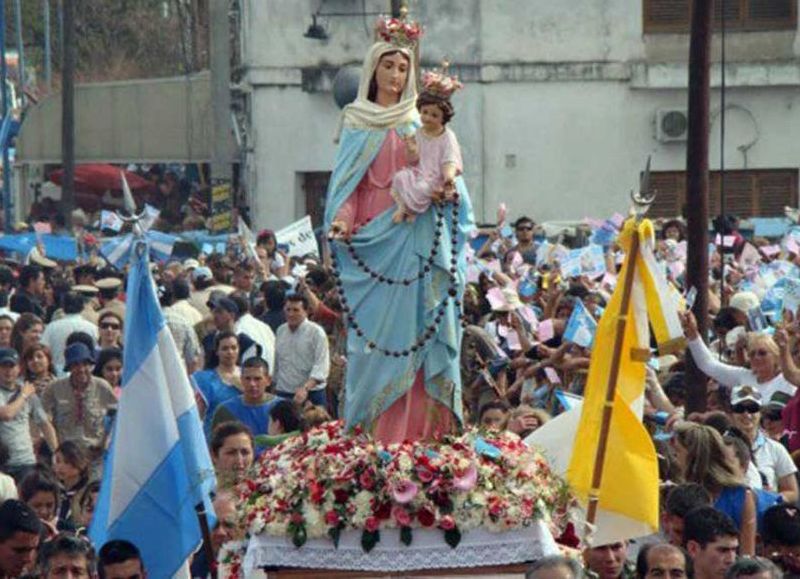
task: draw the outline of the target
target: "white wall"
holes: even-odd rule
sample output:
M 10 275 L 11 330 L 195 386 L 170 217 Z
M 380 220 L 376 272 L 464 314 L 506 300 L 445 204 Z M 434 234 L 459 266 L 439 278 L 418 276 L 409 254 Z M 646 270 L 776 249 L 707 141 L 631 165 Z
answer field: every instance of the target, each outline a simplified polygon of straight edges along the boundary
M 571 0 L 567 3 L 546 0 L 411 0 L 412 14 L 426 25 L 422 63 L 432 64 L 447 55 L 467 86 L 454 99 L 456 114 L 451 126 L 459 137 L 465 159 L 465 174 L 479 220 L 492 220 L 499 201 L 507 201 L 513 213 L 526 213 L 538 220 L 604 216 L 627 208 L 629 191 L 636 186 L 647 155 L 653 153 L 653 170 L 684 170 L 686 143 L 659 143 L 654 136 L 654 117 L 658 108 L 686 108 L 688 35 L 642 35 L 641 0 Z M 330 92 L 302 92 L 301 68 L 336 67 L 361 60 L 371 41 L 361 18 L 332 18 L 325 23 L 332 38 L 324 43 L 302 37 L 319 0 L 250 0 L 248 78 L 253 87 L 256 188 L 252 205 L 259 225 L 282 226 L 305 214 L 297 172 L 331 170 L 335 153 L 332 138 L 340 115 Z M 799 165 L 795 135 L 800 134 L 800 73 L 797 32 L 731 34 L 728 39 L 729 62 L 726 155 L 726 168 L 791 168 Z M 323 10 L 350 12 L 361 10 L 361 0 L 326 0 Z M 715 115 L 711 140 L 711 168 L 719 166 L 718 120 Z M 366 0 L 367 10 L 385 9 L 389 0 Z M 718 91 L 712 91 L 712 113 L 718 112 Z M 745 157 L 736 147 L 753 142 Z

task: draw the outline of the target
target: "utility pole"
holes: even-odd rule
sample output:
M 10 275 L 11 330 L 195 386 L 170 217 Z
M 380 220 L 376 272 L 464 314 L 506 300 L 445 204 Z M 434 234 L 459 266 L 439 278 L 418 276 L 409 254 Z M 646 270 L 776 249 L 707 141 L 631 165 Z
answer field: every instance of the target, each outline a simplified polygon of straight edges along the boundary
M 51 27 L 50 18 L 51 14 L 50 7 L 50 0 L 43 0 L 43 17 L 44 39 L 44 45 L 43 49 L 44 53 L 44 78 L 46 87 L 48 92 L 52 89 L 52 71 L 51 48 Z
M 22 15 L 21 0 L 15 0 L 15 12 L 16 30 L 18 53 L 18 60 L 19 92 L 20 102 L 24 105 L 26 99 L 25 92 L 26 83 L 25 66 Z
M 63 170 L 62 193 L 62 206 L 68 226 L 71 226 L 71 215 L 74 205 L 75 146 L 74 82 L 76 63 L 75 38 L 75 4 L 77 0 L 67 0 L 62 4 L 63 18 L 63 30 L 61 40 L 62 64 L 62 160 Z
M 210 45 L 209 55 L 211 78 L 212 106 L 212 145 L 211 176 L 214 181 L 231 181 L 232 138 L 230 80 L 231 76 L 230 59 L 230 33 L 228 0 L 211 0 L 209 5 Z
M 688 95 L 688 128 L 686 196 L 688 241 L 686 286 L 696 288 L 697 295 L 693 308 L 697 320 L 701 339 L 706 339 L 708 324 L 708 227 L 709 153 L 710 59 L 712 31 L 713 0 L 694 0 L 691 22 Z M 687 391 L 687 413 L 705 410 L 707 377 L 697 368 L 691 356 L 687 356 L 689 362 L 686 373 Z
M 0 49 L 2 53 L 0 57 L 0 85 L 2 85 L 2 113 L 4 126 L 9 121 L 10 109 L 9 94 L 7 80 L 6 39 L 6 9 L 5 0 L 0 0 Z M 11 166 L 8 145 L 7 141 L 0 143 L 2 147 L 2 180 L 4 227 L 5 233 L 11 233 L 13 224 L 11 190 Z

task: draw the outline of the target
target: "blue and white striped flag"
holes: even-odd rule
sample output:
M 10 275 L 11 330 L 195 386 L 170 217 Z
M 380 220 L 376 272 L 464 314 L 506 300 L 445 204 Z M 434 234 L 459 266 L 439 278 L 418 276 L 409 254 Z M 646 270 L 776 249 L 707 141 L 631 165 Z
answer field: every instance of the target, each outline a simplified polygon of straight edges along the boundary
M 201 532 L 195 506 L 202 502 L 213 519 L 209 496 L 215 486 L 214 472 L 191 386 L 171 333 L 166 325 L 156 297 L 155 284 L 150 276 L 148 254 L 145 241 L 137 241 L 128 282 L 122 391 L 113 432 L 112 444 L 107 454 L 100 492 L 89 536 L 98 548 L 111 539 L 127 539 L 140 548 L 149 577 L 167 578 L 176 574 L 201 542 Z

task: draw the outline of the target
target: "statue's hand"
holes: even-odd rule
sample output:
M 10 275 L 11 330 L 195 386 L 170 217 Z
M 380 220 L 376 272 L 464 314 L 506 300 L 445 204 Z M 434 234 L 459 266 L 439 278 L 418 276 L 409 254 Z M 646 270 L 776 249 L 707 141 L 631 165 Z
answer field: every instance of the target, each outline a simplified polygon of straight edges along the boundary
M 346 238 L 349 234 L 349 229 L 347 225 L 344 221 L 337 220 L 332 222 L 330 230 L 327 236 L 331 239 L 341 239 Z

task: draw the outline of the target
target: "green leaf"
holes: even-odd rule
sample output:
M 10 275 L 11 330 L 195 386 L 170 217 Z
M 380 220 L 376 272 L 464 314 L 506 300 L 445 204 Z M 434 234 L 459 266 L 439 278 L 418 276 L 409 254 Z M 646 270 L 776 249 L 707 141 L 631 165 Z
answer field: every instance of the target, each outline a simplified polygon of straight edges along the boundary
M 338 549 L 341 531 L 341 527 L 339 526 L 328 529 L 328 534 L 332 541 L 334 545 L 334 547 Z
M 411 528 L 407 526 L 402 526 L 400 532 L 400 539 L 403 544 L 407 546 L 411 545 L 413 537 Z
M 445 531 L 444 534 L 445 541 L 451 548 L 455 549 L 461 541 L 461 533 L 457 526 L 455 528 Z
M 380 540 L 380 533 L 378 530 L 370 532 L 371 531 L 363 530 L 362 535 L 361 541 L 363 552 L 369 553 L 375 546 Z
M 306 530 L 304 525 L 295 525 L 292 534 L 292 541 L 295 546 L 299 548 L 303 546 L 307 540 L 307 535 Z

